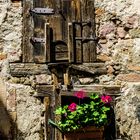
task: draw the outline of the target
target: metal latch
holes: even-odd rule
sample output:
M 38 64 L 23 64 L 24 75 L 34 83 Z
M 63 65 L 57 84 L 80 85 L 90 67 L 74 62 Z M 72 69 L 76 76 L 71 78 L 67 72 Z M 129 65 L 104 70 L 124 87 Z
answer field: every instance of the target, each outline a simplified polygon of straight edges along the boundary
M 81 43 L 85 43 L 91 41 L 98 42 L 98 38 L 96 37 L 92 38 L 94 37 L 88 37 L 90 38 L 82 37 L 84 38 L 80 37 L 75 37 L 75 40 L 79 40 L 83 42 Z
M 30 12 L 31 13 L 33 13 L 43 15 L 49 15 L 54 14 L 54 9 L 48 8 L 33 8 L 35 9 L 31 9 Z
M 45 39 L 43 38 L 32 37 L 31 40 L 31 42 L 36 43 L 45 43 Z

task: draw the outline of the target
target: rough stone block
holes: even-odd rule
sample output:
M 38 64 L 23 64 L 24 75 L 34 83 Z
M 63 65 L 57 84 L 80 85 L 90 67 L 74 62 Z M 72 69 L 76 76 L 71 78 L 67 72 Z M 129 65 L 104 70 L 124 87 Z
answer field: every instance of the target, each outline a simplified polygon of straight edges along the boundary
M 128 70 L 136 71 L 140 71 L 140 66 L 132 65 L 128 65 L 127 69 L 128 67 Z
M 125 37 L 126 33 L 126 32 L 123 27 L 118 27 L 117 30 L 118 37 L 123 38 Z
M 115 32 L 116 28 L 114 24 L 112 23 L 107 23 L 103 25 L 102 25 L 99 32 L 100 32 L 100 36 L 102 37 L 106 37 L 106 35 L 110 33 Z
M 51 75 L 42 74 L 34 76 L 36 77 L 36 83 L 39 84 L 46 84 L 51 85 L 52 83 L 52 79 Z
M 128 74 L 119 74 L 117 77 L 117 79 L 121 81 L 132 82 L 140 82 L 140 74 L 132 73 Z
M 8 92 L 7 99 L 7 110 L 10 111 L 15 111 L 16 109 L 16 89 L 15 88 L 11 88 Z
M 99 56 L 98 54 L 97 59 L 104 62 L 106 61 L 110 61 L 111 59 L 108 55 L 104 54 L 100 55 Z
M 7 54 L 3 53 L 0 53 L 0 60 L 6 59 L 7 58 Z

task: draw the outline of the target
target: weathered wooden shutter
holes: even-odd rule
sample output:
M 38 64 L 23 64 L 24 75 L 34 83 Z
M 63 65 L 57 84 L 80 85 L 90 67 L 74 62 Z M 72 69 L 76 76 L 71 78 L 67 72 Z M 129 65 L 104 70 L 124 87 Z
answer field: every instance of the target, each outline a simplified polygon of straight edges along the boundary
M 67 13 L 69 26 L 68 28 L 69 33 L 68 37 L 69 39 L 68 43 L 69 47 L 69 54 L 70 62 L 79 63 L 88 63 L 95 62 L 96 60 L 96 56 L 95 37 L 95 29 L 94 4 L 94 0 L 70 0 L 69 3 L 70 4 L 65 4 L 69 2 L 65 0 L 63 0 L 64 7 L 69 7 L 64 5 L 69 5 L 70 8 L 66 8 L 69 9 L 69 12 L 65 12 Z
M 94 62 L 96 59 L 96 51 L 94 39 L 95 35 L 94 11 L 94 0 L 34 0 L 32 1 L 28 0 L 24 0 L 23 3 L 23 20 L 24 26 L 23 31 L 24 35 L 23 40 L 23 62 L 47 63 L 60 62 L 62 61 L 76 63 Z M 49 10 L 53 10 L 54 12 L 46 14 L 45 9 L 46 7 Z

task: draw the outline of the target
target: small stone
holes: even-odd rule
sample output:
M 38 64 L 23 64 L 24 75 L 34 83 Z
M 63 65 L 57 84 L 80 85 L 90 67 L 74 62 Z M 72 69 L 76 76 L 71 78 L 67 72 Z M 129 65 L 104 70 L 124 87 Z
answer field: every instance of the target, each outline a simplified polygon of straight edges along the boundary
M 3 53 L 0 53 L 0 60 L 6 59 L 7 58 L 7 54 Z
M 129 31 L 130 36 L 133 38 L 140 38 L 140 29 L 133 29 Z
M 102 55 L 98 55 L 97 58 L 99 61 L 105 61 L 103 62 L 107 61 L 110 61 L 111 59 L 108 55 L 104 54 L 100 54 Z
M 128 65 L 127 69 L 128 67 L 128 70 L 139 71 L 140 71 L 140 66 L 132 65 Z
M 117 33 L 120 38 L 124 38 L 126 34 L 126 32 L 123 27 L 118 27 L 117 29 Z
M 23 84 L 28 85 L 32 84 L 31 83 L 30 79 L 28 78 L 26 78 Z
M 79 80 L 81 84 L 89 84 L 94 82 L 94 79 L 92 78 L 80 78 Z
M 112 23 L 107 23 L 103 25 L 102 25 L 99 32 L 100 33 L 100 37 L 106 37 L 106 35 L 110 33 L 115 31 L 116 28 L 114 24 Z
M 14 77 L 12 77 L 10 81 L 14 83 L 20 83 L 20 78 Z
M 107 71 L 108 74 L 113 74 L 114 70 L 112 66 L 108 66 Z
M 11 88 L 8 92 L 7 101 L 7 110 L 10 111 L 15 111 L 16 109 L 16 89 L 15 88 Z
M 132 82 L 140 82 L 140 74 L 132 73 L 128 74 L 119 74 L 116 79 L 123 81 Z
M 96 16 L 100 16 L 105 13 L 105 10 L 102 8 L 97 8 L 95 11 Z
M 129 34 L 126 34 L 125 39 L 130 39 L 131 38 Z
M 120 70 L 121 68 L 121 66 L 119 65 L 115 65 L 112 67 L 116 70 Z
M 100 39 L 99 43 L 102 44 L 106 44 L 107 42 L 107 40 L 105 39 Z
M 48 84 L 48 85 L 52 84 L 52 76 L 51 75 L 41 74 L 42 75 L 38 75 L 34 76 L 36 77 L 36 83 L 41 84 Z

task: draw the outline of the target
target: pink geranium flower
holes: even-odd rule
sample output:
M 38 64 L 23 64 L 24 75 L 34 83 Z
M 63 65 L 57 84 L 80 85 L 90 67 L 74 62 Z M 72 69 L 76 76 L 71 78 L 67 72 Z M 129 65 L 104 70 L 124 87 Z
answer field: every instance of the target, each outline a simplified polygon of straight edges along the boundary
M 104 94 L 101 98 L 102 102 L 106 103 L 110 103 L 112 100 L 111 96 L 105 95 Z
M 71 103 L 68 107 L 68 109 L 72 112 L 76 110 L 77 104 L 75 103 Z
M 81 90 L 76 92 L 75 91 L 74 96 L 75 96 L 80 99 L 83 99 L 85 96 L 86 92 L 83 90 Z

